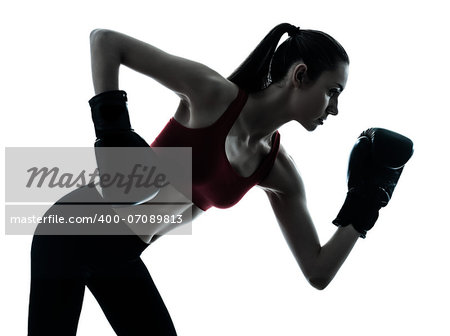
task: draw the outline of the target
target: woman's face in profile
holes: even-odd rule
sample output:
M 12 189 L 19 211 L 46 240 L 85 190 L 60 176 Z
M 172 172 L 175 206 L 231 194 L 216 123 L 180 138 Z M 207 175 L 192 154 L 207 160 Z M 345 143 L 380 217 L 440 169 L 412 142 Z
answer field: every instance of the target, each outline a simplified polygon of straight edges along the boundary
M 296 111 L 296 119 L 303 127 L 309 131 L 315 130 L 318 126 L 323 125 L 329 115 L 338 115 L 338 97 L 345 87 L 347 82 L 349 67 L 348 63 L 339 63 L 335 70 L 331 71 L 324 71 L 315 82 L 310 83 L 306 80 L 300 84 L 297 94 Z

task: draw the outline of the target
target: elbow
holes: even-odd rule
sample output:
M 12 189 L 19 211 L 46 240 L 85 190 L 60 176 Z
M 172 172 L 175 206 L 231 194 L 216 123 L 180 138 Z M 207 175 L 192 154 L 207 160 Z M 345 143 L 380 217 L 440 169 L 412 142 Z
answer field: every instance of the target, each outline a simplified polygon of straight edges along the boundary
M 105 34 L 107 31 L 106 29 L 98 28 L 91 31 L 89 36 L 91 44 L 105 36 Z
M 329 279 L 321 277 L 311 277 L 307 279 L 309 280 L 308 281 L 311 286 L 318 290 L 323 290 L 328 286 L 331 281 L 331 279 Z
M 90 44 L 91 56 L 94 62 L 107 60 L 109 62 L 115 62 L 115 64 L 119 63 L 120 65 L 122 55 L 119 47 L 118 38 L 117 39 L 118 34 L 114 31 L 107 29 L 93 29 L 90 34 Z
M 95 29 L 91 31 L 89 37 L 91 43 L 92 43 L 103 29 Z
M 99 28 L 91 31 L 90 34 L 89 39 L 90 37 L 90 43 L 91 47 L 96 46 L 103 46 L 110 45 L 113 41 L 113 39 L 114 31 L 109 30 L 107 29 Z

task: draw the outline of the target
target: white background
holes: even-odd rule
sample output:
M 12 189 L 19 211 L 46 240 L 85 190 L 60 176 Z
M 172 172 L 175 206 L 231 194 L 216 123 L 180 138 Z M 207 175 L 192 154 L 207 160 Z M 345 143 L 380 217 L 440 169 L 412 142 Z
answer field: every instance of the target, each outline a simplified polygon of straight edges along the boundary
M 179 335 L 379 335 L 449 335 L 448 308 L 450 299 L 447 237 L 450 232 L 448 214 L 450 191 L 447 125 L 449 118 L 449 78 L 448 23 L 445 1 L 286 1 L 107 1 L 73 2 L 71 1 L 9 1 L 1 10 L 1 143 L 3 152 L 5 146 L 93 146 L 94 132 L 87 101 L 93 94 L 90 74 L 89 33 L 93 28 L 111 28 L 141 39 L 169 52 L 204 63 L 227 77 L 274 25 L 285 22 L 330 33 L 346 48 L 351 60 L 348 85 L 340 100 L 340 114 L 311 134 L 297 124 L 287 124 L 280 129 L 282 143 L 294 158 L 306 184 L 309 207 L 323 243 L 336 229 L 331 223 L 345 198 L 347 158 L 356 137 L 364 129 L 374 126 L 388 128 L 408 136 L 415 141 L 415 154 L 405 169 L 389 206 L 381 211 L 379 220 L 366 239 L 360 241 L 330 286 L 321 292 L 308 285 L 284 241 L 264 193 L 257 188 L 252 189 L 238 205 L 228 210 L 212 209 L 193 223 L 193 236 L 170 236 L 163 238 L 144 252 L 143 257 L 170 311 Z M 30 272 L 29 259 L 31 236 L 4 236 L 0 238 L 1 300 L 0 335 L 26 335 Z M 120 86 L 128 92 L 132 125 L 147 141 L 151 142 L 172 115 L 177 105 L 176 96 L 147 77 L 122 68 Z M 77 335 L 115 335 L 95 300 L 87 290 Z

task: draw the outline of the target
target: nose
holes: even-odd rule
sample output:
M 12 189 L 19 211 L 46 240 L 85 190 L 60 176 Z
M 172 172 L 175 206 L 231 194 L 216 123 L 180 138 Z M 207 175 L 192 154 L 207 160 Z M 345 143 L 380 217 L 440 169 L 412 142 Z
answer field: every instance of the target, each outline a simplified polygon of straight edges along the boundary
M 331 109 L 330 108 L 326 110 L 327 114 L 335 116 L 338 115 L 338 110 L 337 108 Z
M 329 104 L 326 110 L 327 113 L 334 116 L 338 115 L 338 104 L 337 99 L 332 99 Z

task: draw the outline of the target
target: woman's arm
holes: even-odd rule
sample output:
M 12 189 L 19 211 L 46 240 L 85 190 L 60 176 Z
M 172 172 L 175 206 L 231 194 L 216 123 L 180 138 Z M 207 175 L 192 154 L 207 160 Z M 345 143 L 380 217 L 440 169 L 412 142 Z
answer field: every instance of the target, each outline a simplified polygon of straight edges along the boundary
M 321 246 L 316 230 L 308 210 L 303 183 L 293 161 L 281 146 L 276 161 L 270 174 L 260 185 L 265 190 L 283 234 L 295 258 L 303 273 L 311 285 L 318 289 L 324 289 L 332 280 L 346 259 L 358 239 L 360 234 L 350 225 L 346 227 L 340 227 L 332 237 L 325 245 Z
M 96 29 L 90 33 L 91 60 L 94 89 L 96 94 L 106 91 L 119 89 L 118 78 L 119 68 L 122 64 L 154 79 L 179 95 L 184 99 L 188 98 L 190 102 L 205 98 L 205 93 L 225 85 L 231 88 L 232 84 L 216 72 L 202 64 L 169 54 L 151 45 L 121 33 L 105 29 Z

